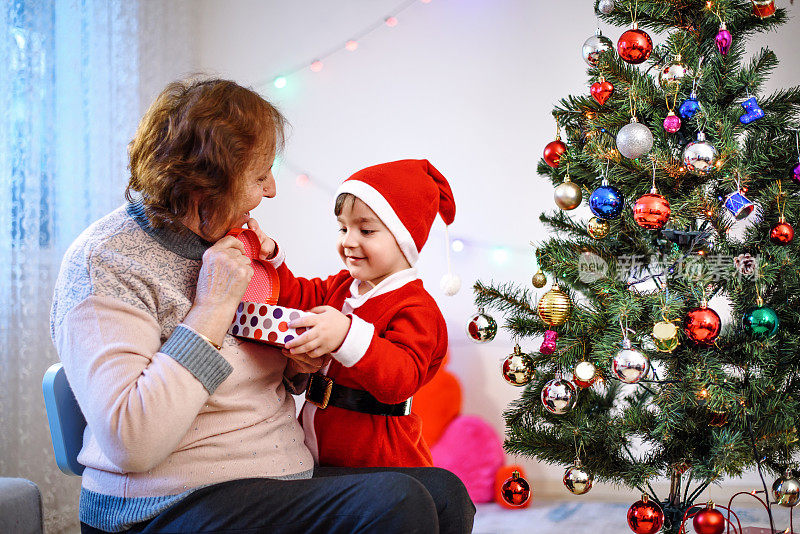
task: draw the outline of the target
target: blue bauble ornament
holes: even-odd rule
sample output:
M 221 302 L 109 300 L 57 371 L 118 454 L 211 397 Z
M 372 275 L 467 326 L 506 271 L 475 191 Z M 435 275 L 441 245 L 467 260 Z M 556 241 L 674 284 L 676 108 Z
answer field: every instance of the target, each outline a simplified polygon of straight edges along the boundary
M 594 190 L 590 197 L 589 201 L 590 209 L 595 216 L 601 219 L 610 220 L 619 217 L 623 209 L 624 203 L 624 198 L 621 192 L 613 186 L 609 185 L 608 181 L 604 179 L 601 186 Z
M 700 106 L 699 102 L 697 98 L 696 92 L 692 91 L 690 94 L 689 98 L 684 101 L 679 108 L 678 112 L 680 116 L 685 119 L 689 119 L 695 115 L 700 110 Z

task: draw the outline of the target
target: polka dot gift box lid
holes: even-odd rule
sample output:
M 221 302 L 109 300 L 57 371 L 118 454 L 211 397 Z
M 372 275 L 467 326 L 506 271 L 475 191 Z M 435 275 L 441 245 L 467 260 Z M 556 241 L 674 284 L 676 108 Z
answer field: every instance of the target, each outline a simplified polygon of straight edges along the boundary
M 292 328 L 288 326 L 290 322 L 301 317 L 309 314 L 309 313 L 294 309 L 280 306 L 261 303 L 247 302 L 241 302 L 235 315 L 234 321 L 228 331 L 232 335 L 272 345 L 281 346 L 303 333 L 307 328 Z

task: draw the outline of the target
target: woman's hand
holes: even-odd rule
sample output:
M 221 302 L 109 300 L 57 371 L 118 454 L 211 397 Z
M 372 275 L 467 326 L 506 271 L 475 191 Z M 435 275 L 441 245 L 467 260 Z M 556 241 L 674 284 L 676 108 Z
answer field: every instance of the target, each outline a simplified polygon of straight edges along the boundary
M 192 308 L 182 322 L 186 325 L 221 345 L 226 332 L 232 321 L 235 311 L 245 292 L 254 273 L 250 259 L 245 256 L 244 246 L 236 237 L 226 236 L 219 240 L 203 254 L 202 265 L 198 275 L 195 299 Z
M 266 235 L 260 227 L 256 220 L 254 218 L 250 218 L 247 222 L 247 227 L 255 232 L 261 243 L 261 248 L 259 256 L 260 260 L 268 260 L 274 258 L 276 251 L 276 245 L 275 241 Z
M 233 236 L 225 236 L 218 241 L 203 254 L 202 266 L 199 273 L 195 300 L 195 304 L 219 307 L 229 307 L 232 315 L 242 298 L 254 273 L 250 259 L 245 256 L 244 244 Z
M 336 309 L 330 306 L 320 306 L 309 310 L 314 315 L 308 315 L 292 321 L 289 326 L 293 328 L 304 327 L 309 328 L 306 332 L 288 342 L 285 346 L 293 355 L 304 354 L 314 357 L 322 356 L 340 348 L 350 328 L 351 319 Z
M 326 355 L 321 357 L 313 357 L 307 354 L 293 354 L 286 349 L 282 349 L 282 353 L 288 358 L 288 362 L 286 374 L 290 378 L 299 373 L 313 373 L 318 371 L 330 361 L 330 356 Z

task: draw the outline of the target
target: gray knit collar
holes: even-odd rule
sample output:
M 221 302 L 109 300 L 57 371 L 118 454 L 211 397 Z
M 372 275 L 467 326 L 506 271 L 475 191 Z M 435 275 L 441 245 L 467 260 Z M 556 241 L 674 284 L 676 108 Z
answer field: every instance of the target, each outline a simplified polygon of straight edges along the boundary
M 139 225 L 146 233 L 167 249 L 184 258 L 192 260 L 201 260 L 203 254 L 212 244 L 191 231 L 181 234 L 168 228 L 154 228 L 147 217 L 145 211 L 144 203 L 140 198 L 127 205 L 127 212 Z

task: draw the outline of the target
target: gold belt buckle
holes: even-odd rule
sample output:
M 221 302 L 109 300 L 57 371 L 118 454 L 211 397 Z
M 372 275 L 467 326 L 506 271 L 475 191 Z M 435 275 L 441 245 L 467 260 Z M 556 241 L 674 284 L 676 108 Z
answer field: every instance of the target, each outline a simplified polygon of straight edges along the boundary
M 310 374 L 309 382 L 306 393 L 306 400 L 320 409 L 325 409 L 327 406 L 331 396 L 333 383 L 332 379 L 324 375 L 317 373 Z M 312 391 L 313 387 L 315 392 L 317 387 L 324 387 L 324 391 L 322 401 L 318 402 L 309 396 Z M 324 386 L 315 386 L 316 380 L 321 380 L 324 384 Z

